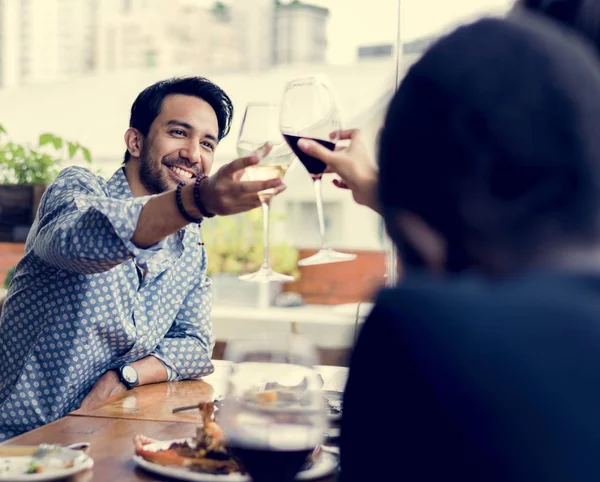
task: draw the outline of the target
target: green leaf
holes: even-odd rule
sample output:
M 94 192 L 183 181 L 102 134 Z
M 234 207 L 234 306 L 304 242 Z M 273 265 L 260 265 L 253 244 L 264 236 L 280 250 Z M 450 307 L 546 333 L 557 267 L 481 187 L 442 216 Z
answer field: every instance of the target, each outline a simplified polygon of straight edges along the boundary
M 75 155 L 80 147 L 79 144 L 68 141 L 68 153 L 69 159 L 72 159 Z
M 0 133 L 8 134 L 7 133 L 7 132 L 3 125 L 0 124 Z
M 55 137 L 53 134 L 49 133 L 45 133 L 40 135 L 39 140 L 39 146 L 43 146 L 52 143 Z
M 80 147 L 81 149 L 84 157 L 86 161 L 90 164 L 92 163 L 92 156 L 90 151 L 88 148 L 81 146 Z
M 67 155 L 71 158 L 77 156 L 79 149 L 88 163 L 92 163 L 90 151 L 75 141 L 67 141 L 51 133 L 46 132 L 39 136 L 38 145 L 32 148 L 26 144 L 19 144 L 8 139 L 0 143 L 0 183 L 13 184 L 49 184 L 57 177 L 61 165 Z M 5 133 L 4 127 L 0 124 L 0 133 Z M 66 152 L 63 151 L 63 146 L 67 147 Z
M 63 145 L 63 141 L 60 137 L 54 136 L 52 143 L 56 150 L 61 149 Z

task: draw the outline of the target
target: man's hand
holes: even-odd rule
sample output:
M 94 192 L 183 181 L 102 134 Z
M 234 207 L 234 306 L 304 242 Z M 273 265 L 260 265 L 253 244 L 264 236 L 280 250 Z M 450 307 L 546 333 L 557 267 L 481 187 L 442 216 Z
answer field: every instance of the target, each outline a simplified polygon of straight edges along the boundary
M 251 156 L 238 159 L 220 168 L 216 174 L 203 181 L 200 190 L 201 200 L 206 210 L 212 213 L 222 215 L 234 214 L 250 210 L 260 206 L 259 192 L 268 189 L 274 189 L 274 195 L 284 191 L 285 186 L 280 179 L 247 182 L 241 181 L 245 168 L 255 165 L 272 150 L 270 144 L 266 144 Z M 189 224 L 188 220 L 182 216 L 177 205 L 175 191 L 171 190 L 151 197 L 142 209 L 134 232 L 130 239 L 135 246 L 144 249 L 150 247 Z M 195 202 L 194 195 L 194 183 L 190 183 L 181 189 L 183 207 L 191 216 L 200 218 L 201 214 Z
M 201 198 L 205 207 L 209 212 L 220 215 L 227 215 L 241 213 L 255 208 L 261 205 L 258 195 L 259 191 L 275 188 L 275 195 L 281 192 L 286 188 L 281 179 L 275 179 L 264 181 L 241 181 L 245 169 L 259 163 L 272 149 L 272 145 L 266 144 L 256 151 L 255 155 L 237 159 L 223 166 L 212 176 L 203 182 L 201 193 Z
M 343 130 L 340 134 L 340 140 L 350 140 L 350 144 L 346 147 L 332 151 L 311 140 L 301 139 L 298 143 L 298 148 L 322 161 L 327 165 L 329 171 L 337 174 L 342 178 L 333 182 L 338 187 L 351 190 L 356 202 L 379 212 L 379 205 L 377 196 L 378 172 L 370 157 L 359 130 Z
M 91 390 L 84 399 L 79 409 L 91 410 L 100 406 L 109 398 L 115 395 L 123 392 L 127 390 L 126 386 L 121 382 L 116 371 L 112 370 L 107 372 L 96 382 Z

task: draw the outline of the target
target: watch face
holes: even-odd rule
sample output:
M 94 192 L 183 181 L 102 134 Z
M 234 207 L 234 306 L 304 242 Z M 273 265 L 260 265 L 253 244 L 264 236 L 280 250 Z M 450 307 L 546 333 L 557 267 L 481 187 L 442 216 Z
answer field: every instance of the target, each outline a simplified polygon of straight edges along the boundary
M 129 383 L 135 383 L 137 380 L 137 373 L 135 369 L 133 367 L 129 366 L 125 366 L 122 370 L 122 375 L 125 380 Z

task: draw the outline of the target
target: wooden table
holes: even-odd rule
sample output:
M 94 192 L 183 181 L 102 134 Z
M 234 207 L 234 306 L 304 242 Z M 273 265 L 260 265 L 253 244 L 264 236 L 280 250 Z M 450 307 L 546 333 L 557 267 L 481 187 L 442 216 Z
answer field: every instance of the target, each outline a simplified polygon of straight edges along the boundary
M 172 409 L 177 407 L 211 401 L 224 395 L 226 374 L 230 363 L 214 360 L 215 372 L 201 380 L 191 380 L 142 386 L 118 395 L 110 399 L 101 407 L 91 410 L 78 410 L 71 413 L 72 416 L 101 417 L 140 420 L 162 421 L 188 423 L 197 423 L 201 421 L 199 411 L 195 410 L 172 414 Z M 317 366 L 317 370 L 321 375 L 324 381 L 323 390 L 343 390 L 347 376 L 347 368 L 330 366 Z
M 67 416 L 55 422 L 9 440 L 1 445 L 34 445 L 50 442 L 61 444 L 67 444 L 77 442 L 89 442 L 91 446 L 88 453 L 94 460 L 94 467 L 67 480 L 80 482 L 97 481 L 110 482 L 133 481 L 155 481 L 159 479 L 136 467 L 132 460 L 132 456 L 134 452 L 133 439 L 136 434 L 144 434 L 152 438 L 168 440 L 178 438 L 193 436 L 195 431 L 194 426 L 187 423 L 165 422 L 77 416 Z
M 70 444 L 76 442 L 87 442 L 91 444 L 89 454 L 94 460 L 94 467 L 67 480 L 71 482 L 81 482 L 100 481 L 105 482 L 156 481 L 161 479 L 136 467 L 131 458 L 134 452 L 133 439 L 136 434 L 143 434 L 149 437 L 162 440 L 190 437 L 195 434 L 195 425 L 200 420 L 199 411 L 182 412 L 174 415 L 171 411 L 174 407 L 212 400 L 223 393 L 226 363 L 216 362 L 214 374 L 202 380 L 164 383 L 139 387 L 110 399 L 102 407 L 89 411 L 78 410 L 55 422 L 9 440 L 1 445 L 36 445 L 42 443 Z M 334 389 L 343 386 L 348 371 L 343 367 L 317 367 L 324 379 L 324 389 Z M 331 482 L 335 479 L 331 477 L 323 482 Z
M 153 421 L 189 423 L 198 424 L 201 420 L 199 410 L 194 410 L 172 414 L 172 408 L 204 402 L 213 401 L 218 395 L 210 384 L 201 380 L 189 380 L 180 382 L 162 383 L 138 387 L 110 399 L 101 407 L 90 410 L 76 410 L 69 415 L 76 416 L 110 418 Z

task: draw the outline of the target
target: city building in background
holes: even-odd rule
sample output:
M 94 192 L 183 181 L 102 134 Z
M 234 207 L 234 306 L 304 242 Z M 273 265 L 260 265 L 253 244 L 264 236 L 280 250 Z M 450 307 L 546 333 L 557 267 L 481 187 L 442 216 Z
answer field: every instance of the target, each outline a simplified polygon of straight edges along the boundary
M 13 87 L 25 84 L 51 82 L 64 78 L 108 72 L 189 67 L 198 70 L 233 70 L 256 71 L 268 69 L 274 65 L 306 63 L 319 64 L 325 61 L 327 42 L 326 28 L 329 11 L 325 8 L 294 0 L 288 4 L 277 0 L 234 0 L 228 3 L 217 1 L 212 3 L 196 0 L 0 0 L 0 88 Z
M 240 69 L 240 52 L 237 46 L 237 36 L 229 9 L 225 4 L 218 2 L 211 8 L 190 0 L 103 0 L 98 13 L 97 34 L 96 70 L 100 72 L 158 68 L 159 69 L 177 68 L 187 66 L 199 69 Z
M 272 44 L 273 54 L 273 65 L 306 63 L 319 64 L 325 62 L 327 47 L 327 35 L 326 30 L 329 13 L 328 9 L 295 0 L 287 4 L 282 3 L 276 0 L 274 12 L 274 40 Z
M 99 0 L 0 0 L 0 87 L 11 87 L 29 83 L 53 81 L 62 78 L 86 74 L 93 70 L 96 7 Z

